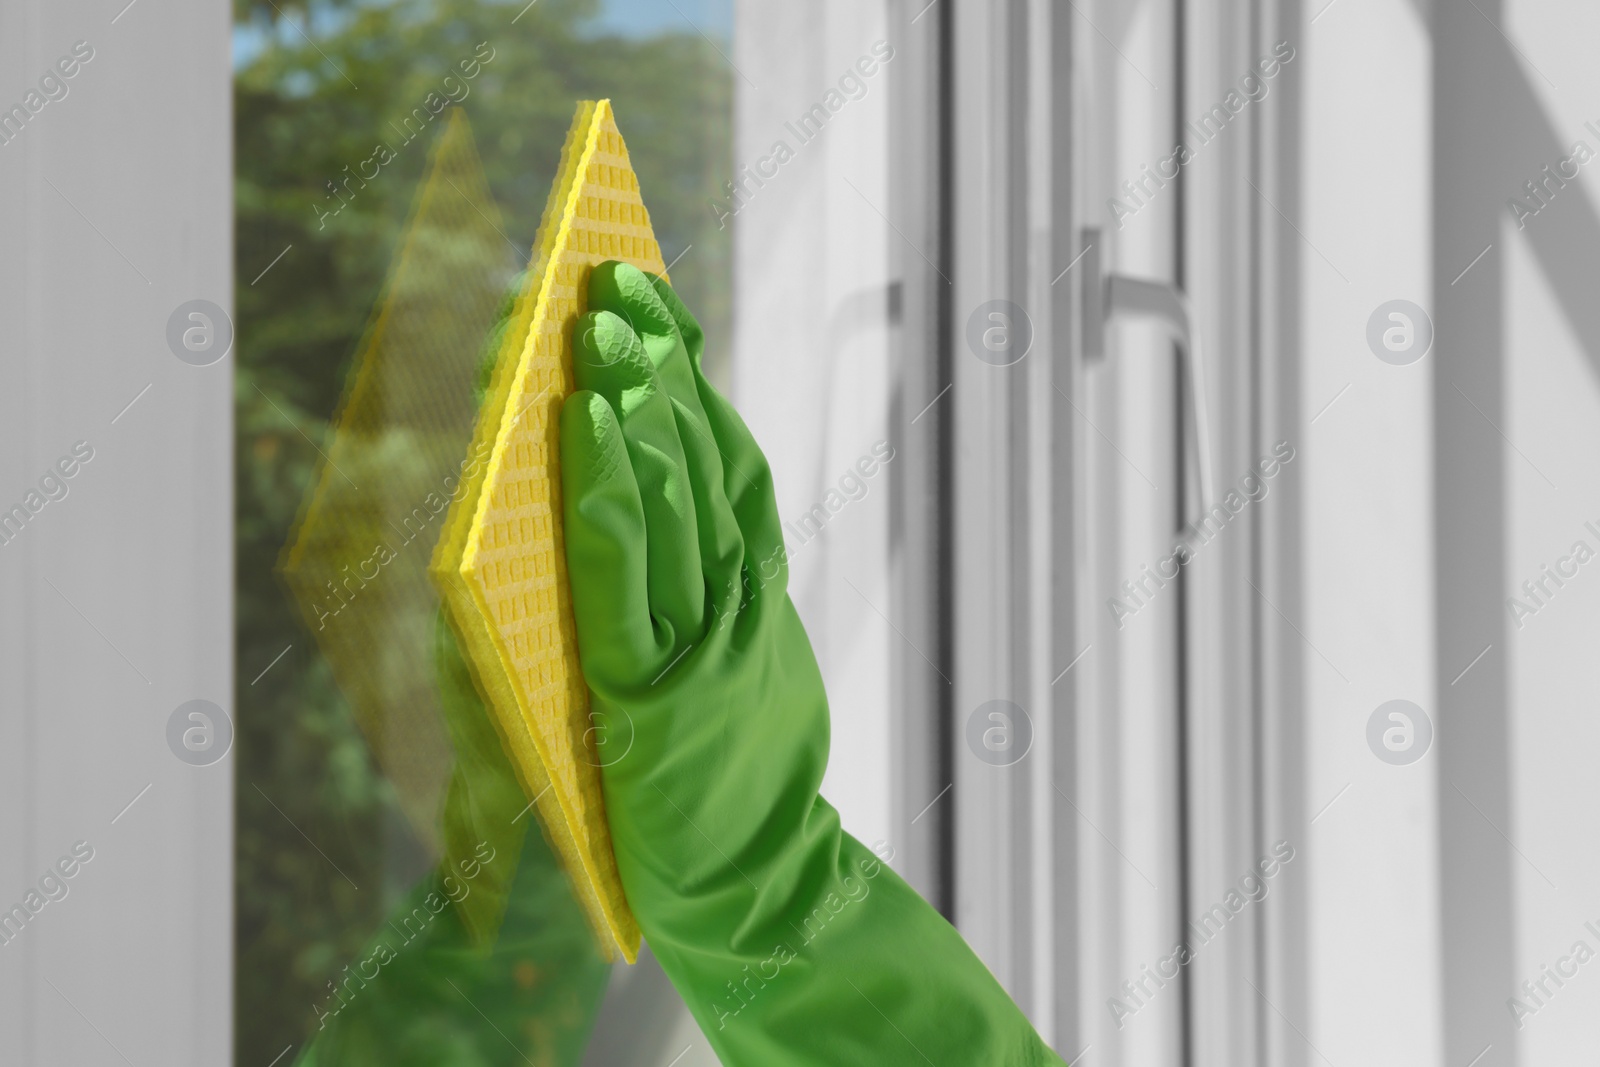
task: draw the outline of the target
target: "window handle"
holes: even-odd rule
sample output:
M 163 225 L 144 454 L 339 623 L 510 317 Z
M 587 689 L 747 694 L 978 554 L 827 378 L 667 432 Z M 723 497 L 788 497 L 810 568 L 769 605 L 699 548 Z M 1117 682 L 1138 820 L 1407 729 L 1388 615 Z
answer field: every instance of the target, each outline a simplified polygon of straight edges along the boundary
M 1083 230 L 1083 348 L 1086 360 L 1093 362 L 1105 357 L 1105 326 L 1119 317 L 1152 319 L 1163 325 L 1181 351 L 1182 386 L 1188 405 L 1186 463 L 1193 465 L 1198 493 L 1198 518 L 1203 518 L 1213 498 L 1208 428 L 1205 408 L 1202 348 L 1190 303 L 1184 291 L 1170 283 L 1101 272 L 1099 249 L 1102 237 L 1097 227 Z

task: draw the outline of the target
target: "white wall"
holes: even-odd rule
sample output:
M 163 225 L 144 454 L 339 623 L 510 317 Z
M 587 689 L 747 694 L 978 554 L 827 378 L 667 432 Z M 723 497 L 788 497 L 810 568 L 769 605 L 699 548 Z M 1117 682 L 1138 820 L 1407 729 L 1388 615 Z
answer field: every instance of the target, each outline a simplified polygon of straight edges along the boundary
M 1600 646 L 1600 569 L 1586 564 L 1563 587 L 1547 581 L 1544 607 L 1533 603 L 1520 588 L 1582 542 L 1600 552 L 1600 537 L 1585 525 L 1600 527 L 1600 487 L 1593 475 L 1593 458 L 1600 450 L 1600 344 L 1591 310 L 1600 272 L 1591 241 L 1600 223 L 1600 181 L 1591 162 L 1520 230 L 1510 209 L 1502 209 L 1499 238 L 1491 255 L 1504 254 L 1497 296 L 1504 306 L 1505 422 L 1506 595 L 1538 608 L 1518 624 L 1506 616 L 1513 816 L 1505 829 L 1523 855 L 1512 854 L 1515 950 L 1511 985 L 1540 978 L 1541 967 L 1553 966 L 1581 940 L 1600 953 L 1600 938 L 1584 924 L 1600 924 L 1600 790 L 1593 767 L 1600 736 L 1592 706 L 1600 677 L 1594 650 Z M 1556 19 L 1546 4 L 1508 3 L 1502 25 L 1516 48 L 1526 95 L 1541 115 L 1538 140 L 1518 149 L 1507 165 L 1512 181 L 1525 181 L 1567 154 L 1577 140 L 1600 153 L 1600 138 L 1585 123 L 1600 125 L 1600 78 L 1583 46 L 1600 34 L 1600 13 L 1590 5 L 1565 4 Z M 1520 1063 L 1570 1063 L 1600 1047 L 1600 968 L 1590 961 L 1561 987 L 1547 979 L 1543 1006 L 1516 988 L 1504 990 L 1535 1010 L 1514 1033 Z
M 0 409 L 0 507 L 10 509 L 79 440 L 94 450 L 92 458 L 0 554 L 0 908 L 18 903 L 74 842 L 86 841 L 94 856 L 0 953 L 0 1063 L 217 1065 L 231 1058 L 232 761 L 197 768 L 179 761 L 167 747 L 167 720 L 178 704 L 201 697 L 232 710 L 231 360 L 196 368 L 176 358 L 165 340 L 168 318 L 177 306 L 196 297 L 231 306 L 231 84 L 228 5 L 114 0 L 86 5 L 7 0 L 0 4 L 0 101 L 10 109 L 80 40 L 93 55 L 0 153 Z

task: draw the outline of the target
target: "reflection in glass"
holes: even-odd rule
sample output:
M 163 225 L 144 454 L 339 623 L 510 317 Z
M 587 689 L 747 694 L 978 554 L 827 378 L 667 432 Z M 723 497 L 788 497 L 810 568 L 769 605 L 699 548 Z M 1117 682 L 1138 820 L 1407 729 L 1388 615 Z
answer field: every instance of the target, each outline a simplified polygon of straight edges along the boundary
M 673 274 L 713 336 L 727 336 L 728 239 L 706 207 L 727 171 L 731 92 L 727 64 L 690 24 L 641 26 L 620 7 L 551 0 L 532 6 L 442 1 L 416 4 L 236 5 L 236 207 L 238 223 L 237 514 L 238 756 L 236 1048 L 239 1063 L 417 1064 L 579 1063 L 593 1037 L 612 1049 L 617 1034 L 592 1035 L 611 974 L 532 815 L 427 579 L 427 562 L 468 452 L 488 352 L 529 249 L 576 99 L 614 97 L 666 258 L 683 257 Z M 664 1026 L 643 1028 L 658 1043 Z

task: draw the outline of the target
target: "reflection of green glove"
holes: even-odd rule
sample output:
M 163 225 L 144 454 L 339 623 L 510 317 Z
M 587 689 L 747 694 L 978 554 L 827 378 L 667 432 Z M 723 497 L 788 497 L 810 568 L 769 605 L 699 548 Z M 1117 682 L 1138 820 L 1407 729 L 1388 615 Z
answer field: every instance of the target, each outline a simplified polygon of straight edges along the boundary
M 461 905 L 477 892 L 494 892 L 495 866 L 510 861 L 486 846 L 478 855 L 489 858 L 448 877 L 432 874 L 408 893 L 363 951 L 313 1007 L 312 1041 L 296 1062 L 299 1067 L 519 1067 L 528 1062 L 555 1067 L 579 1063 L 610 971 L 594 949 L 593 937 L 557 862 L 529 818 L 522 821 L 521 859 L 493 949 L 475 948 L 461 920 Z
M 590 308 L 575 330 L 576 392 L 564 404 L 561 425 L 565 533 L 581 658 L 598 721 L 609 723 L 601 752 L 608 817 L 627 897 L 653 949 L 727 1067 L 841 1064 L 949 1064 L 1018 1067 L 1060 1063 L 953 928 L 866 848 L 841 831 L 836 811 L 816 794 L 827 760 L 828 712 L 821 678 L 800 620 L 786 593 L 787 566 L 768 465 L 745 425 L 701 373 L 701 330 L 666 284 L 625 265 L 605 264 L 590 276 Z
M 450 631 L 441 615 L 436 624 L 436 667 L 458 759 L 444 813 L 446 839 L 452 846 L 438 869 L 410 890 L 358 957 L 344 967 L 313 1009 L 317 1021 L 310 1044 L 296 1062 L 299 1067 L 517 1067 L 531 1061 L 543 1067 L 571 1067 L 581 1059 L 609 973 L 567 879 L 536 825 Z

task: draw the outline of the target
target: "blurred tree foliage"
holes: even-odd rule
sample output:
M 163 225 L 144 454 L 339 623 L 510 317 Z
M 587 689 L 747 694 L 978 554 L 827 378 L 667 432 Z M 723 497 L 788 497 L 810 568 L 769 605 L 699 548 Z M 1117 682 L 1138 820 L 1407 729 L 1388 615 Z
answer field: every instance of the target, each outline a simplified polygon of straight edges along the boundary
M 493 52 L 462 98 L 509 238 L 526 260 L 577 99 L 611 97 L 667 260 L 694 246 L 674 271 L 674 283 L 707 328 L 709 354 L 728 336 L 730 244 L 708 207 L 731 171 L 731 82 L 726 63 L 693 28 L 642 39 L 593 31 L 596 0 L 539 0 L 534 4 L 440 0 L 373 4 L 328 0 L 235 0 L 236 21 L 259 44 L 236 72 L 236 595 L 238 778 L 236 825 L 236 1062 L 265 1063 L 287 1045 L 302 1046 L 317 1024 L 313 1006 L 427 867 L 345 704 L 273 571 L 311 477 L 354 350 L 377 298 L 439 122 L 408 144 L 396 128 L 485 45 Z M 330 182 L 341 182 L 382 143 L 395 154 L 374 178 L 345 187 L 346 206 L 334 218 Z M 289 645 L 289 653 L 255 683 L 250 680 Z

